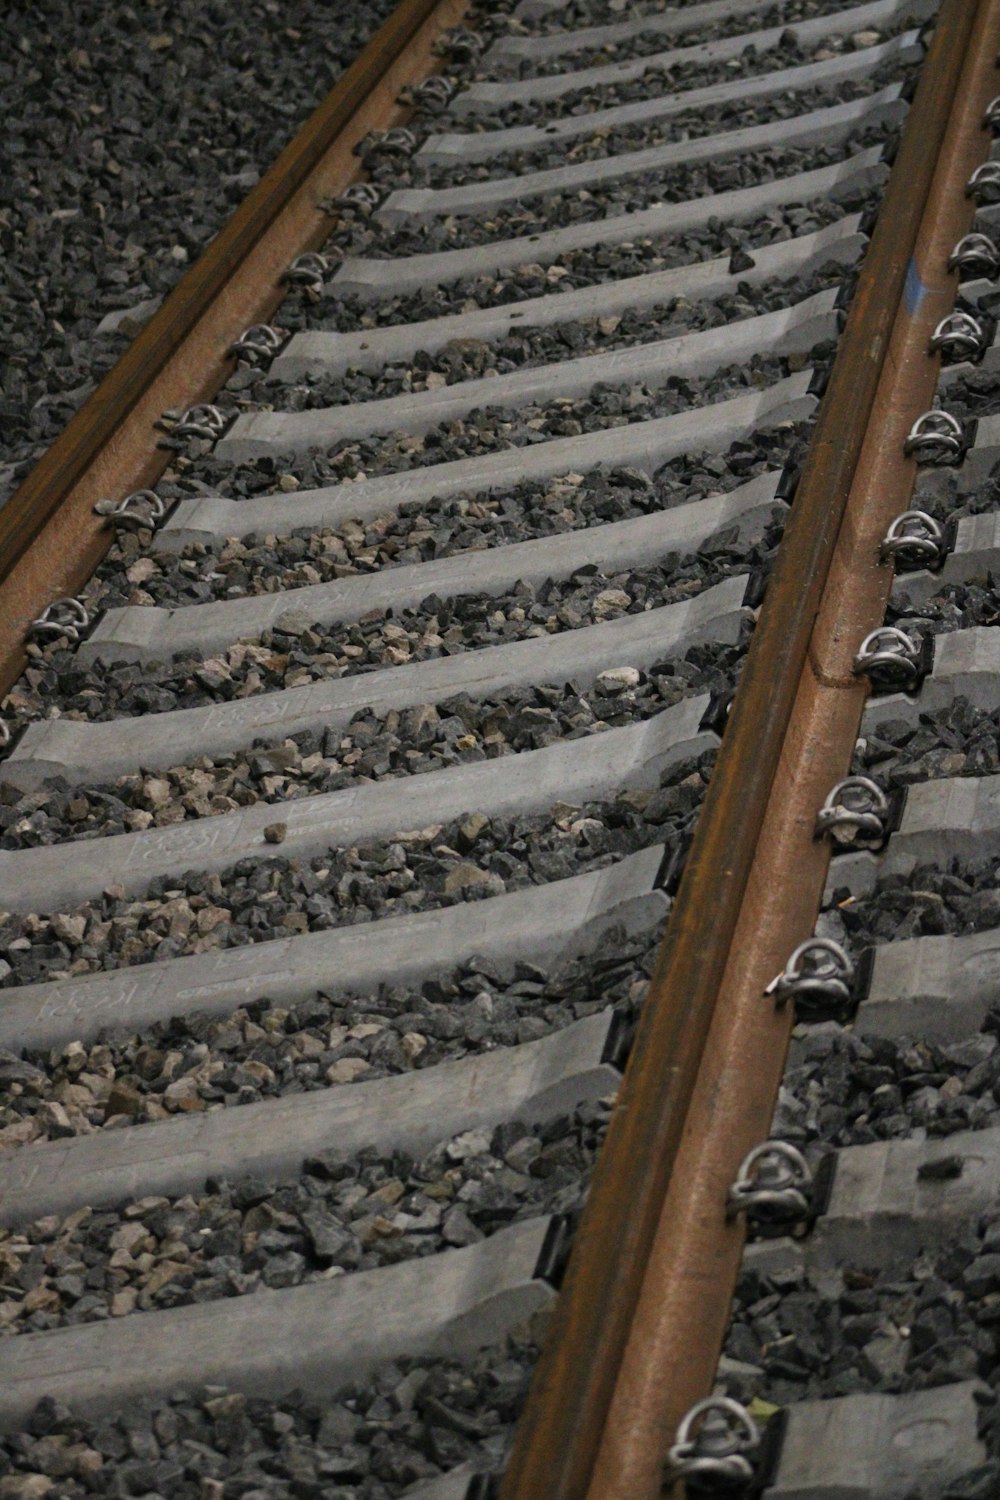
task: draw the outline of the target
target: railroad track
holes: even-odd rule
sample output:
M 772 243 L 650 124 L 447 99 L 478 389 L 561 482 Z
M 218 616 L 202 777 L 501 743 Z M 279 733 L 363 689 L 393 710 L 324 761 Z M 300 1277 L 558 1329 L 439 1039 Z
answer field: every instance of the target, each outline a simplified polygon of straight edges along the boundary
M 994 1001 L 998 777 L 995 283 L 1000 257 L 988 238 L 1000 198 L 983 118 L 995 87 L 1000 8 L 990 0 L 793 0 L 635 8 L 529 0 L 480 13 L 406 0 L 0 515 L 5 757 L 0 772 L 0 1497 L 142 1494 L 625 1500 L 686 1482 L 689 1493 L 987 1497 L 1000 1481 L 993 1415 L 1000 1200 Z

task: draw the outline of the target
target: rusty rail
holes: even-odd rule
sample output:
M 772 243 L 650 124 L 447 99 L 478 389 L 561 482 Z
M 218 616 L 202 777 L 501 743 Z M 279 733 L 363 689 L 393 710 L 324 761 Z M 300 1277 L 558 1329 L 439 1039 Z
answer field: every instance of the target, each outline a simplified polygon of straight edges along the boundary
M 606 1143 L 602 1151 L 549 1336 L 546 1340 L 500 1491 L 501 1500 L 580 1500 L 588 1493 L 612 1397 L 677 1158 L 807 653 L 811 633 L 839 535 L 894 323 L 980 4 L 964 0 L 944 0 L 817 421 L 817 425 L 673 910 Z
M 408 115 L 395 101 L 401 86 L 426 76 L 436 35 L 462 17 L 468 0 L 404 0 L 339 80 L 46 453 L 0 512 L 0 693 L 8 688 L 23 668 L 23 629 L 54 596 L 73 592 L 88 578 L 112 539 L 92 510 L 97 500 L 154 485 L 168 459 L 155 445 L 154 421 L 164 410 L 210 399 L 227 377 L 227 350 L 247 325 L 267 320 L 284 295 L 279 276 L 295 255 L 318 246 L 330 231 L 319 201 L 341 190 L 359 171 L 352 147 L 371 129 L 397 123 Z

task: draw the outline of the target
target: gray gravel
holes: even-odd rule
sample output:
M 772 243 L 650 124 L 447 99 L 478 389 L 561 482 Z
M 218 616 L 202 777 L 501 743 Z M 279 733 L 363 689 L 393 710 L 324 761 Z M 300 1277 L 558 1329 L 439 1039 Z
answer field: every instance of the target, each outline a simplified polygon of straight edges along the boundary
M 631 310 L 615 316 L 572 320 L 555 326 L 520 327 L 499 340 L 456 338 L 435 354 L 418 351 L 411 364 L 390 365 L 373 374 L 351 369 L 337 376 L 310 374 L 293 381 L 243 368 L 233 374 L 216 403 L 229 412 L 260 408 L 288 411 L 353 404 L 457 384 L 470 379 L 551 364 L 585 355 L 641 345 L 728 324 L 792 306 L 828 288 L 841 286 L 848 277 L 843 264 L 831 261 L 809 276 L 781 279 L 756 288 L 745 282 L 722 297 L 691 302 L 681 296 L 654 307 Z M 742 268 L 749 271 L 754 263 L 749 255 Z
M 490 78 L 542 76 L 627 60 L 676 47 L 684 48 L 779 25 L 794 26 L 794 23 L 837 12 L 845 8 L 843 0 L 781 0 L 780 4 L 763 7 L 748 14 L 741 9 L 708 25 L 683 32 L 675 38 L 660 32 L 639 32 L 621 40 L 581 49 L 558 59 L 544 59 L 540 65 L 533 65 L 530 59 L 520 60 L 511 66 L 488 70 L 484 67 L 477 70 L 477 77 Z M 559 19 L 563 27 L 569 24 L 560 13 Z M 844 50 L 853 50 L 849 37 Z
M 834 144 L 769 148 L 672 168 L 667 179 L 662 172 L 640 173 L 586 190 L 551 194 L 480 214 L 454 215 L 393 229 L 366 221 L 339 221 L 331 243 L 347 253 L 388 258 L 453 249 L 544 233 L 570 224 L 587 222 L 644 209 L 655 203 L 689 201 L 705 196 L 739 190 L 838 163 L 866 149 L 884 144 L 894 137 L 895 128 L 885 123 L 860 127 Z
M 448 906 L 607 867 L 647 846 L 679 843 L 694 823 L 710 770 L 711 754 L 692 765 L 671 766 L 659 791 L 621 791 L 615 798 L 576 805 L 558 802 L 546 811 L 495 819 L 475 809 L 453 822 L 398 832 L 393 838 L 331 849 L 310 859 L 246 859 L 219 873 L 187 872 L 183 877 L 158 877 L 150 882 L 142 899 L 129 900 L 114 885 L 67 913 L 0 915 L 0 953 L 9 967 L 1 983 L 7 987 L 150 962 Z
M 372 610 L 358 623 L 326 627 L 290 615 L 254 643 L 237 642 L 215 657 L 179 657 L 171 663 L 151 663 L 141 668 L 128 663 L 90 668 L 80 667 L 74 653 L 57 645 L 32 655 L 32 663 L 7 698 L 8 707 L 24 718 L 48 716 L 56 706 L 94 720 L 251 696 L 269 690 L 470 650 L 497 643 L 557 633 L 694 597 L 717 582 L 768 564 L 775 537 L 766 535 L 762 543 L 737 555 L 695 556 L 682 560 L 674 553 L 650 568 L 609 575 L 587 568 L 558 583 L 550 580 L 537 588 L 520 582 L 509 595 L 463 595 L 449 601 L 432 594 L 417 608 L 400 610 L 391 617 Z
M 599 953 L 548 965 L 525 962 L 499 966 L 479 956 L 412 987 L 383 982 L 374 993 L 329 995 L 320 991 L 285 1007 L 261 997 L 222 1018 L 195 1012 L 122 1038 L 113 1028 L 88 1046 L 76 1040 L 49 1052 L 0 1053 L 0 1151 L 25 1144 L 243 1104 L 421 1069 L 486 1051 L 532 1042 L 612 1005 L 631 1024 L 642 1002 L 659 942 L 658 929 L 645 937 L 630 937 L 618 926 L 603 933 Z
M 157 1494 L 167 1500 L 226 1500 L 236 1494 L 247 1500 L 395 1500 L 410 1486 L 471 1461 L 484 1471 L 500 1466 L 528 1384 L 545 1320 L 541 1315 L 528 1327 L 463 1364 L 443 1359 L 406 1360 L 386 1365 L 370 1380 L 318 1396 L 295 1391 L 279 1401 L 254 1398 L 213 1385 L 157 1403 L 138 1401 L 100 1421 L 88 1421 L 50 1400 L 40 1402 L 22 1432 L 0 1439 L 0 1474 L 6 1500 L 83 1500 L 97 1492 L 116 1496 Z
M 348 1272 L 365 1271 L 474 1244 L 514 1222 L 551 1213 L 577 1213 L 613 1102 L 609 1099 L 540 1125 L 511 1121 L 493 1129 L 470 1130 L 439 1143 L 419 1159 L 401 1151 L 383 1156 L 371 1147 L 350 1158 L 332 1149 L 305 1161 L 301 1174 L 278 1180 L 250 1177 L 235 1183 L 210 1177 L 199 1192 L 172 1199 L 147 1196 L 106 1209 L 79 1208 L 63 1219 L 53 1215 L 16 1230 L 0 1229 L 0 1338 L 288 1287 Z
M 485 405 L 416 434 L 404 431 L 338 442 L 324 452 L 339 479 L 377 476 L 529 445 L 549 437 L 570 437 L 615 426 L 628 425 L 707 406 L 776 383 L 792 370 L 823 361 L 828 346 L 819 343 L 809 357 L 754 355 L 743 365 L 723 367 L 705 376 L 671 376 L 659 387 L 651 382 L 628 386 L 596 382 L 586 397 L 564 398 L 512 407 Z M 300 409 L 329 406 L 328 390 L 341 400 L 345 384 L 338 377 L 301 388 Z M 197 452 L 205 446 L 204 439 L 172 440 L 188 452 Z
M 393 8 L 393 0 L 369 0 L 333 11 L 323 0 L 297 0 L 293 14 L 274 0 L 251 0 L 236 7 L 198 0 L 140 0 L 124 9 L 89 0 L 67 7 L 50 0 L 10 13 L 0 72 L 0 89 L 5 101 L 6 169 L 0 189 L 0 243 L 3 247 L 3 358 L 0 362 L 0 502 L 30 468 L 124 348 L 136 324 L 113 336 L 95 334 L 106 313 L 159 301 L 193 261 L 306 116 Z
M 911 1137 L 943 1137 L 962 1131 L 1000 1125 L 1000 1005 L 987 1015 L 982 1031 L 955 1045 L 940 1045 L 917 1036 L 900 1038 L 858 1037 L 835 1023 L 801 1028 L 792 1047 L 771 1134 L 805 1148 L 817 1145 L 844 1147 Z
M 488 760 L 641 722 L 693 694 L 731 691 L 742 656 L 740 648 L 705 646 L 694 648 L 685 662 L 661 664 L 646 672 L 625 664 L 606 671 L 585 692 L 572 683 L 512 690 L 480 701 L 464 693 L 439 703 L 418 704 L 404 711 L 369 708 L 357 712 L 346 729 L 322 734 L 305 731 L 276 743 L 258 742 L 244 753 L 207 757 L 152 773 L 127 774 L 112 782 L 68 786 L 62 777 L 52 778 L 43 789 L 23 795 L 0 779 L 0 849 L 30 848 L 71 839 L 100 837 L 219 815 L 260 802 L 278 804 L 355 785 Z
M 738 100 L 708 108 L 680 112 L 665 119 L 643 124 L 595 129 L 594 135 L 544 144 L 536 149 L 499 153 L 488 160 L 462 164 L 462 182 L 502 178 L 566 166 L 579 161 L 598 160 L 662 144 L 693 139 L 770 122 L 777 122 L 867 96 L 889 84 L 906 79 L 910 71 L 890 62 L 872 71 L 868 77 L 844 80 L 834 87 L 793 90 L 751 102 Z M 449 188 L 455 185 L 455 167 L 447 163 L 422 163 L 416 159 L 375 157 L 372 162 L 371 177 L 384 188 L 411 187 Z
M 486 549 L 648 515 L 690 497 L 654 484 L 637 470 L 625 469 L 606 473 L 575 474 L 517 486 L 516 491 L 454 496 L 410 503 L 371 519 L 349 521 L 336 528 L 298 528 L 285 534 L 252 533 L 225 541 L 218 549 L 197 542 L 175 554 L 146 555 L 141 538 L 128 532 L 110 552 L 88 593 L 91 603 L 103 610 L 126 604 L 184 605 L 296 587 L 436 559 L 459 552 Z M 300 487 L 294 476 L 285 475 L 275 498 L 277 512 L 283 495 Z
M 739 58 L 723 63 L 682 62 L 666 68 L 653 64 L 638 79 L 570 91 L 553 100 L 512 102 L 492 111 L 476 112 L 474 125 L 483 130 L 546 123 L 551 117 L 585 113 L 649 98 L 653 94 L 679 92 L 816 62 L 845 51 L 859 50 L 850 38 L 835 36 L 801 46 L 792 27 L 774 47 L 761 53 L 748 49 Z M 894 25 L 865 31 L 866 47 L 875 45 L 911 28 L 913 23 L 906 18 Z M 565 59 L 537 71 L 531 76 L 568 71 Z M 646 54 L 669 49 L 662 36 L 653 47 L 646 44 Z M 568 60 L 574 72 L 586 66 L 580 53 Z M 468 129 L 470 122 L 463 119 L 455 122 L 458 129 Z M 595 65 L 614 60 L 608 57 L 597 57 Z M 745 30 L 745 22 L 737 30 Z
M 281 307 L 281 323 L 289 329 L 320 327 L 346 332 L 403 322 L 412 322 L 483 307 L 493 307 L 601 283 L 613 278 L 645 274 L 753 249 L 815 231 L 843 217 L 846 212 L 863 211 L 875 203 L 873 196 L 847 188 L 835 197 L 786 206 L 744 223 L 713 220 L 705 230 L 662 236 L 642 236 L 619 245 L 583 249 L 563 254 L 554 266 L 531 262 L 504 272 L 423 288 L 416 292 L 369 301 L 338 294 L 335 281 L 319 293 L 290 294 Z
M 923 1254 L 910 1265 L 874 1272 L 859 1262 L 816 1277 L 793 1268 L 771 1276 L 745 1270 L 740 1279 L 725 1353 L 751 1367 L 735 1380 L 746 1396 L 757 1394 L 776 1404 L 869 1391 L 902 1392 L 980 1376 L 994 1385 L 994 1395 L 985 1402 L 990 1428 L 997 1423 L 996 1392 L 998 1376 L 996 1271 L 1000 1246 L 1000 1199 L 942 1253 Z M 940 1500 L 940 1490 L 920 1490 L 920 1500 Z M 956 1498 L 966 1491 L 949 1489 Z M 984 1499 L 996 1490 L 981 1490 Z

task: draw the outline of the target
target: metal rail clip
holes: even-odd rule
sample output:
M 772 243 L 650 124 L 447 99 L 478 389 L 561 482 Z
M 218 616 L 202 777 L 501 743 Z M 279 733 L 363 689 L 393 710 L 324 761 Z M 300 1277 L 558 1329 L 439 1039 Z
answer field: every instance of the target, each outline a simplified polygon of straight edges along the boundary
M 406 86 L 399 94 L 397 102 L 427 112 L 443 111 L 449 105 L 457 90 L 457 81 L 446 75 L 439 74 L 433 76 L 414 86 Z
M 794 1002 L 796 1019 L 813 1023 L 828 1020 L 844 1021 L 853 1013 L 856 1003 L 853 988 L 855 969 L 848 955 L 841 945 L 832 939 L 814 936 L 807 939 L 793 950 L 782 972 L 769 983 L 763 993 L 773 997 L 776 1009 L 782 1009 L 790 1000 Z
M 76 644 L 91 622 L 89 613 L 82 599 L 71 597 L 63 597 L 55 600 L 47 606 L 40 616 L 33 621 L 26 632 L 26 639 L 63 637 L 72 644 Z
M 949 270 L 958 270 L 962 276 L 971 279 L 978 277 L 997 279 L 1000 274 L 1000 252 L 990 237 L 982 233 L 974 232 L 962 237 L 953 248 L 947 263 Z
M 473 63 L 479 59 L 485 47 L 485 39 L 480 33 L 466 28 L 458 27 L 444 32 L 434 43 L 433 50 L 437 55 L 444 56 L 458 63 Z
M 219 407 L 208 404 L 199 404 L 186 409 L 178 419 L 172 421 L 168 412 L 161 419 L 161 425 L 165 426 L 172 438 L 184 438 L 195 437 L 215 442 L 225 430 L 228 420 L 227 415 Z
M 256 324 L 246 329 L 228 351 L 230 356 L 254 366 L 269 364 L 282 346 L 287 336 L 286 331 L 272 325 Z
M 664 1477 L 668 1484 L 684 1479 L 689 1493 L 738 1495 L 755 1483 L 757 1462 L 761 1447 L 761 1434 L 756 1422 L 742 1405 L 728 1396 L 707 1396 L 693 1405 L 682 1419 L 667 1457 Z
M 834 843 L 845 849 L 881 849 L 889 832 L 891 809 L 888 797 L 872 778 L 856 775 L 843 779 L 832 788 L 817 816 L 814 831 L 816 838 L 829 834 Z
M 321 291 L 327 277 L 334 268 L 337 258 L 318 252 L 305 252 L 294 259 L 282 275 L 281 281 L 286 284 L 303 286 L 309 290 Z
M 383 197 L 374 183 L 367 182 L 357 182 L 350 185 L 338 196 L 331 200 L 331 206 L 343 213 L 353 213 L 366 218 L 379 207 Z
M 812 1201 L 813 1174 L 802 1154 L 791 1144 L 778 1140 L 768 1140 L 753 1148 L 741 1163 L 736 1179 L 727 1191 L 726 1216 L 730 1219 L 744 1213 L 757 1231 L 767 1233 L 783 1233 L 791 1226 L 814 1217 Z
M 373 130 L 354 145 L 353 153 L 366 161 L 379 156 L 402 155 L 408 157 L 417 149 L 417 141 L 412 131 L 405 127 L 397 127 L 385 131 Z
M 982 125 L 984 129 L 989 129 L 995 135 L 1000 134 L 1000 95 L 993 98 L 987 106 L 983 118 Z
M 155 530 L 166 514 L 166 504 L 153 490 L 143 489 L 129 494 L 118 504 L 110 500 L 99 500 L 94 508 L 94 513 L 103 516 L 107 525 L 118 531 Z
M 990 205 L 1000 202 L 1000 161 L 986 161 L 974 170 L 967 182 L 965 196 L 973 198 L 978 205 Z
M 966 445 L 966 435 L 961 423 L 951 414 L 943 410 L 933 409 L 922 414 L 915 420 L 904 442 L 903 449 L 905 455 L 913 457 L 917 462 L 935 465 L 959 464 L 964 456 Z
M 912 692 L 921 684 L 933 662 L 933 639 L 929 636 L 916 641 L 899 627 L 886 625 L 872 631 L 864 638 L 852 664 L 853 674 L 867 676 L 874 690 Z M 931 661 L 927 660 L 925 641 L 929 642 Z
M 898 571 L 922 568 L 934 570 L 942 565 L 949 549 L 949 539 L 940 523 L 928 513 L 917 509 L 903 511 L 892 521 L 880 546 L 880 560 L 892 561 Z
M 982 358 L 987 346 L 987 336 L 981 323 L 971 315 L 962 311 L 953 311 L 938 323 L 929 341 L 928 349 L 930 353 L 939 352 L 949 361 L 976 361 Z

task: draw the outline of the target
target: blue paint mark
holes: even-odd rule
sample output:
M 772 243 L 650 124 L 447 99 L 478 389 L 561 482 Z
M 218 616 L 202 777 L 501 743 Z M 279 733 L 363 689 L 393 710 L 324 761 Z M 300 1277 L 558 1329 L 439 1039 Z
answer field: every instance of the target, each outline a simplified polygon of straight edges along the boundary
M 911 257 L 908 268 L 904 289 L 904 304 L 907 311 L 911 316 L 917 313 L 928 289 L 922 281 L 914 259 Z

